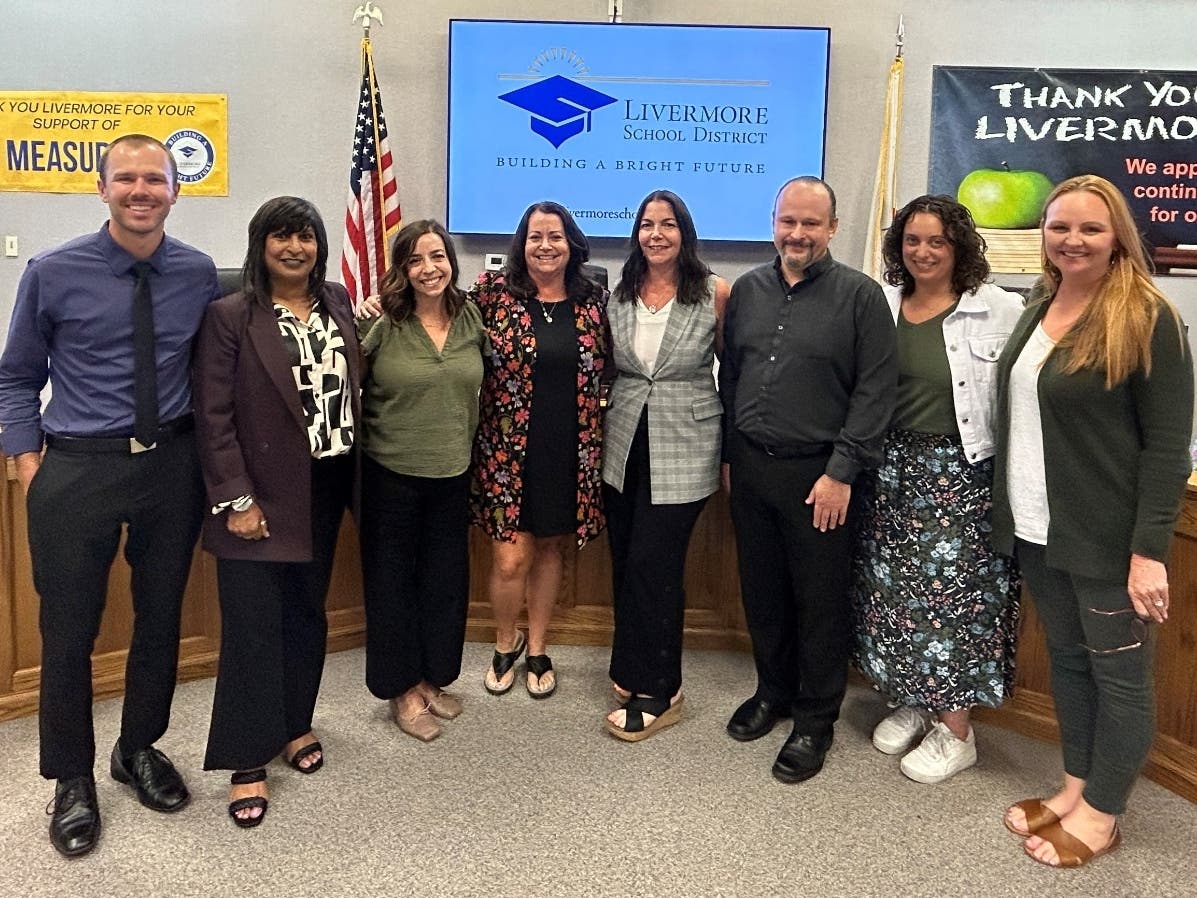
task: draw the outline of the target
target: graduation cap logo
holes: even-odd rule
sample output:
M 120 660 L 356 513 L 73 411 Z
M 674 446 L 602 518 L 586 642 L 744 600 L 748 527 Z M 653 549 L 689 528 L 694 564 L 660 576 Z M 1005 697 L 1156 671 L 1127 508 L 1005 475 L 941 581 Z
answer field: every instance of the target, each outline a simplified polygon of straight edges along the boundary
M 616 102 L 616 99 L 559 75 L 555 75 L 502 95 L 498 98 L 529 112 L 531 130 L 545 138 L 556 148 L 573 136 L 591 129 L 591 115 L 594 111 Z

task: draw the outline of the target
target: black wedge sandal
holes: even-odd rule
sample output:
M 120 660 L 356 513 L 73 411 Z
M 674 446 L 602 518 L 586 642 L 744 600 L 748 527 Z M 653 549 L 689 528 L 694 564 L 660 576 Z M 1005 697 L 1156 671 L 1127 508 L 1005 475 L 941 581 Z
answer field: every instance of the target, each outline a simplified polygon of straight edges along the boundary
M 252 828 L 258 826 L 265 818 L 269 803 L 267 798 L 262 796 L 248 796 L 231 801 L 228 806 L 228 812 L 234 823 L 240 828 Z M 259 768 L 254 770 L 234 772 L 230 779 L 231 785 L 246 785 L 266 781 L 267 775 L 265 768 Z M 239 811 L 261 808 L 261 814 L 257 816 L 243 817 L 236 816 Z
M 622 740 L 632 742 L 640 741 L 669 726 L 678 723 L 681 719 L 683 696 L 679 693 L 674 700 L 636 695 L 631 697 L 623 707 L 625 711 L 624 727 L 620 727 L 608 719 L 604 720 L 607 729 L 612 735 Z M 654 718 L 651 722 L 645 723 L 645 714 Z

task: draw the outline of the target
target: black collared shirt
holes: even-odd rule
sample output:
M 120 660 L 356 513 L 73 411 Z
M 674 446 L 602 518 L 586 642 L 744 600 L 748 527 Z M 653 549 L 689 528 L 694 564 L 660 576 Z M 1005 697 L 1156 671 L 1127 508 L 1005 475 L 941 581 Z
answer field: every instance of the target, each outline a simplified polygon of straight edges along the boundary
M 723 355 L 720 370 L 720 388 L 725 410 L 725 448 L 737 431 L 756 443 L 790 454 L 817 452 L 820 447 L 833 447 L 825 473 L 837 480 L 851 484 L 862 470 L 877 467 L 895 401 L 898 375 L 895 326 L 880 286 L 862 273 L 838 263 L 828 253 L 806 269 L 803 279 L 790 288 L 782 277 L 779 258 L 750 270 L 735 281 L 725 315 Z

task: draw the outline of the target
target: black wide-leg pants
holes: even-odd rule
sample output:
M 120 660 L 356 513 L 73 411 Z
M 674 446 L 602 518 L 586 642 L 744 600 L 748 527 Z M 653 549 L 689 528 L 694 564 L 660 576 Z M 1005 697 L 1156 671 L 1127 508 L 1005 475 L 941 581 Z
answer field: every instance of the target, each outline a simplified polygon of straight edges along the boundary
M 656 504 L 652 503 L 647 418 L 643 415 L 629 451 L 622 492 L 604 483 L 604 500 L 612 559 L 614 594 L 614 628 L 610 669 L 612 682 L 637 694 L 670 698 L 680 689 L 682 680 L 681 663 L 685 605 L 684 570 L 690 536 L 707 499 L 678 504 Z
M 276 562 L 217 559 L 217 576 L 222 619 L 222 643 L 204 769 L 246 770 L 262 767 L 282 751 L 286 743 L 310 731 L 324 664 L 327 634 L 325 606 L 340 525 L 352 497 L 353 458 L 349 455 L 311 461 L 313 559 L 308 562 Z
M 377 697 L 388 701 L 424 681 L 440 689 L 451 684 L 460 675 L 469 597 L 468 516 L 468 472 L 448 478 L 417 477 L 396 473 L 366 456 L 363 460 L 363 487 L 361 533 L 364 595 L 367 626 L 366 665 L 367 688 Z

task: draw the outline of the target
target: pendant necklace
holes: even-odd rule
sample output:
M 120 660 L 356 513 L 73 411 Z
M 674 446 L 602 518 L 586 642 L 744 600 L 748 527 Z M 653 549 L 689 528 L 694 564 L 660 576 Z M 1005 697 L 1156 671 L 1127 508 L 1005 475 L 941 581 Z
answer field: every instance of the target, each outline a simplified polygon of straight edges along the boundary
M 538 299 L 537 301 L 541 308 L 546 323 L 552 324 L 554 319 L 553 318 L 552 313 L 563 300 L 554 301 L 547 304 L 543 301 Z
M 651 315 L 655 315 L 665 307 L 676 296 L 671 296 L 670 298 L 659 304 L 651 304 L 642 297 L 637 297 L 643 306 Z

